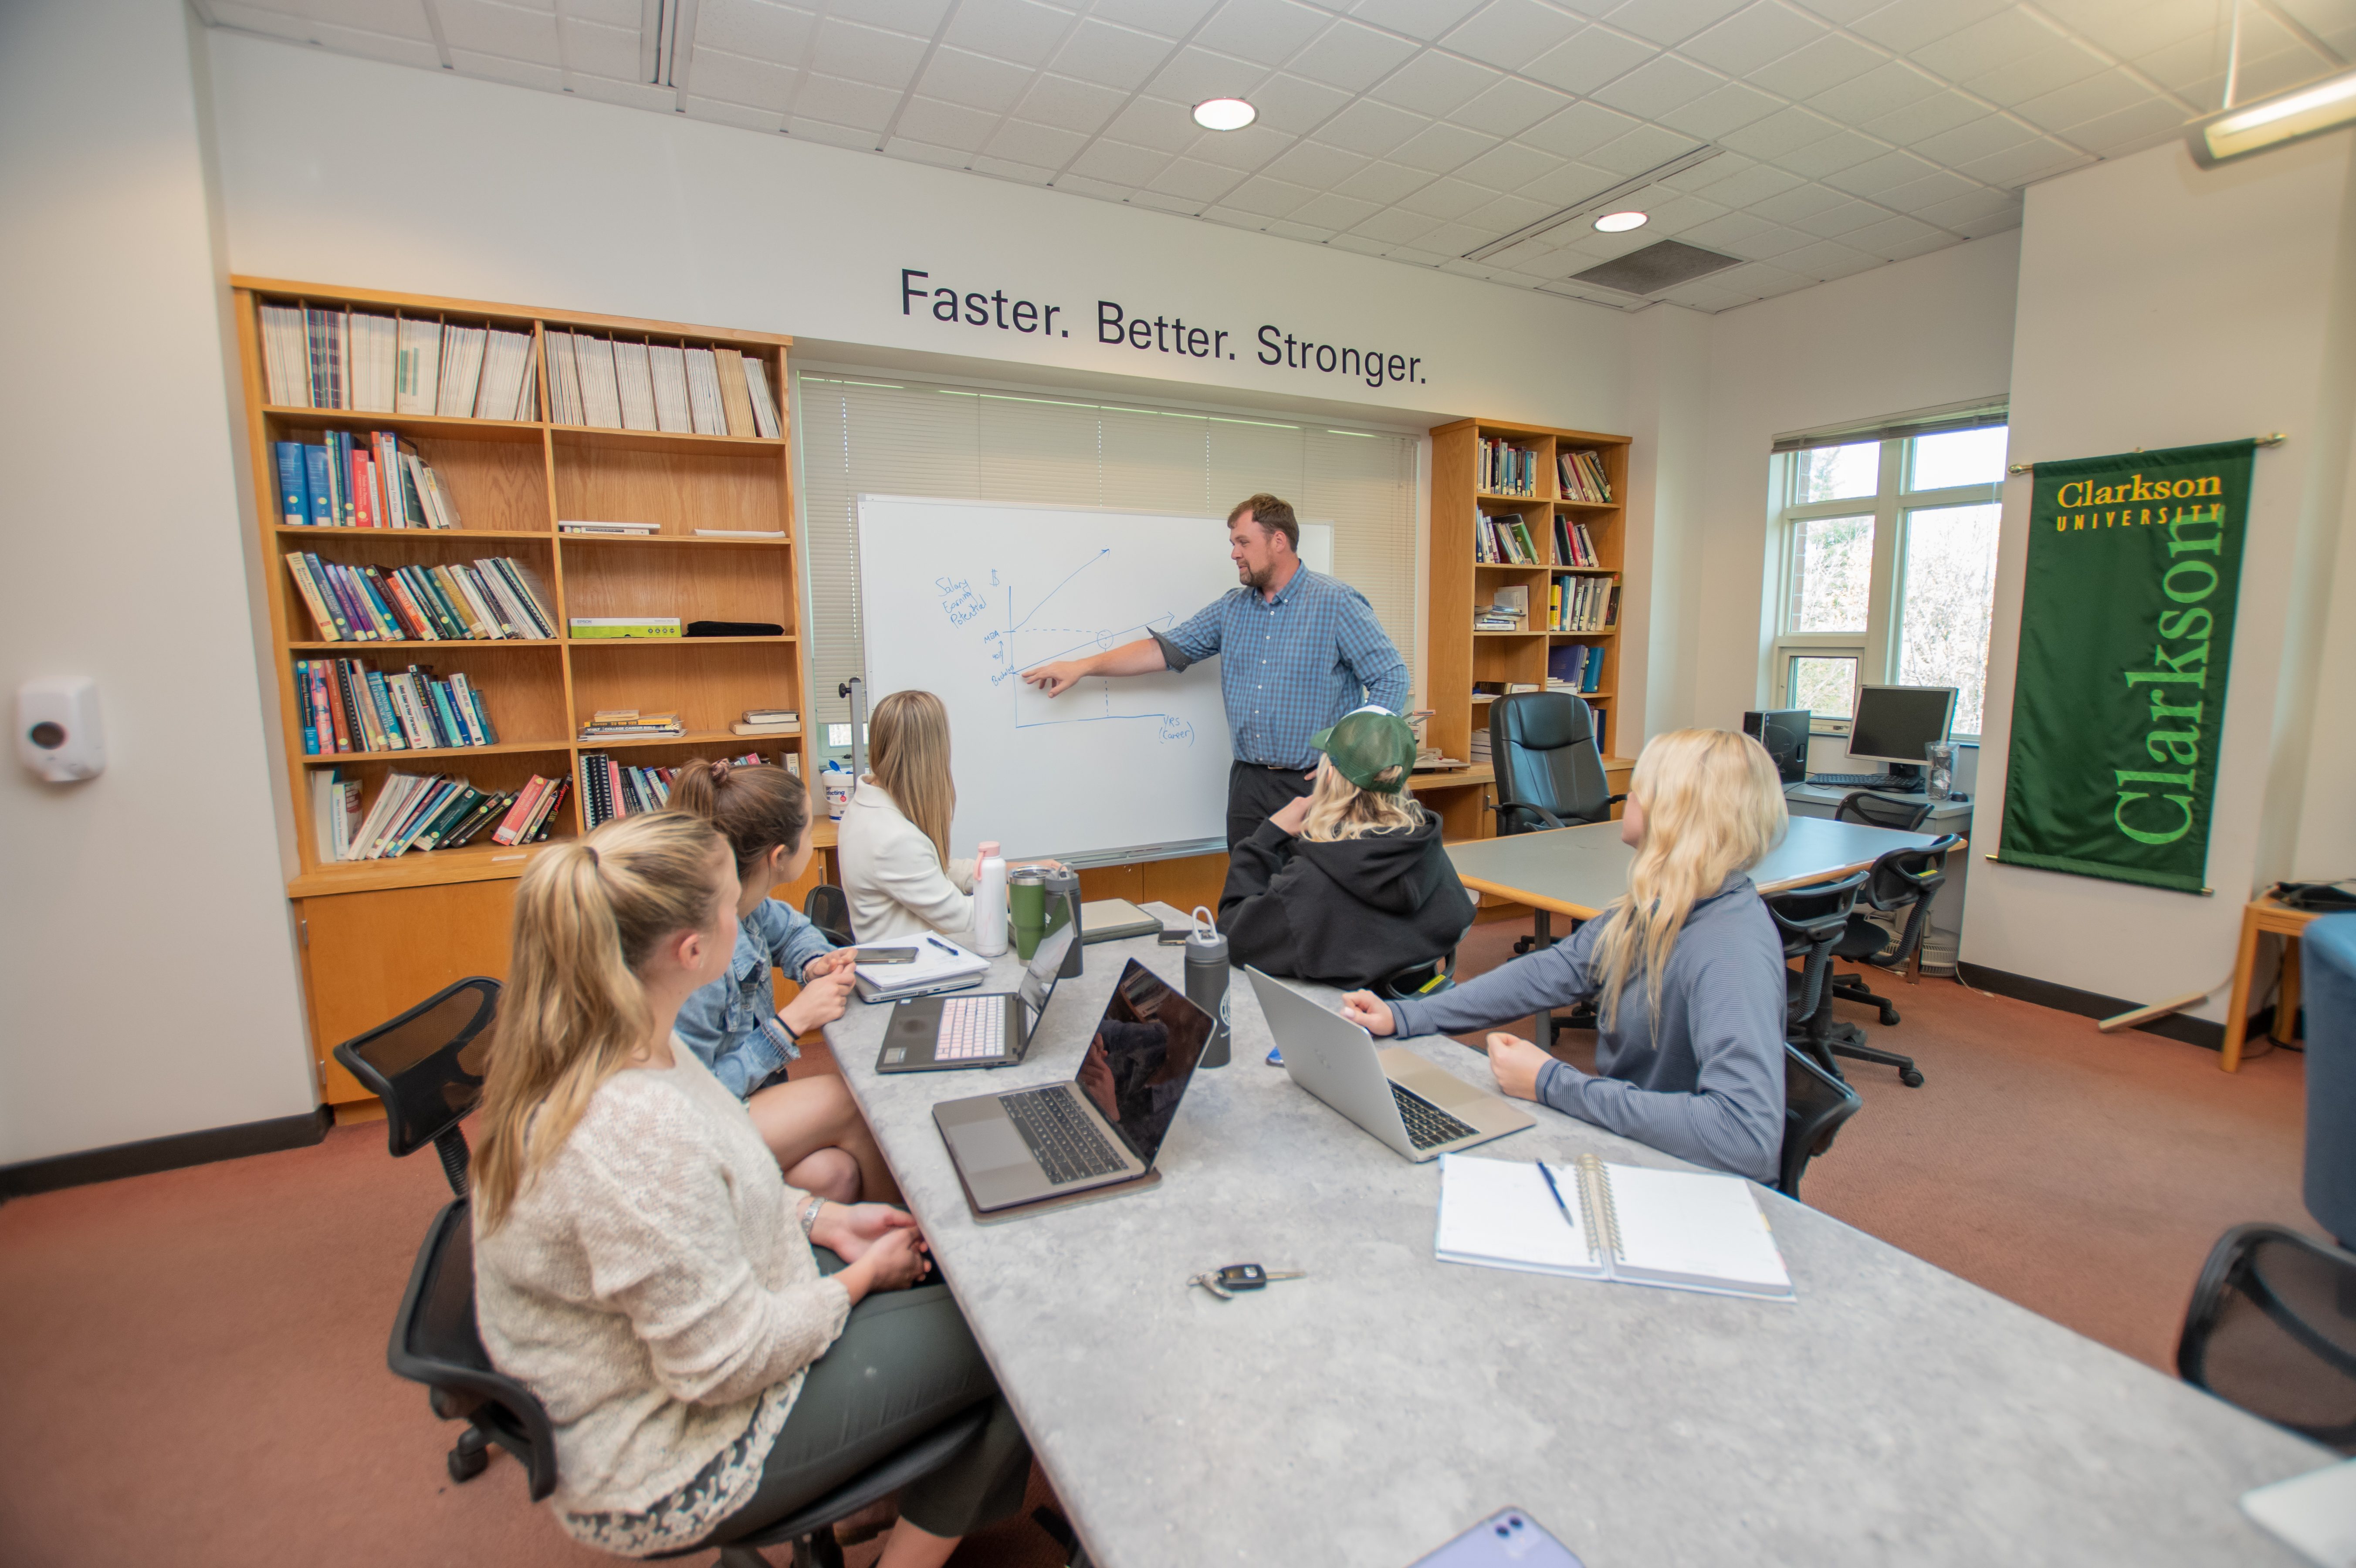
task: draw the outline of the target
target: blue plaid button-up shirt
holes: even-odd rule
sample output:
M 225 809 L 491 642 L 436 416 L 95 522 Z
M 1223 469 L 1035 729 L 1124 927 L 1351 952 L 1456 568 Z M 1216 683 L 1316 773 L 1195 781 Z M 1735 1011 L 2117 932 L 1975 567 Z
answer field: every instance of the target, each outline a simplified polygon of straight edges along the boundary
M 1248 586 L 1239 586 L 1166 634 L 1154 634 L 1170 668 L 1179 670 L 1216 655 L 1222 658 L 1222 690 L 1235 758 L 1243 762 L 1307 770 L 1315 762 L 1309 737 L 1368 702 L 1402 714 L 1408 696 L 1408 671 L 1364 597 L 1354 587 L 1301 566 L 1272 603 Z

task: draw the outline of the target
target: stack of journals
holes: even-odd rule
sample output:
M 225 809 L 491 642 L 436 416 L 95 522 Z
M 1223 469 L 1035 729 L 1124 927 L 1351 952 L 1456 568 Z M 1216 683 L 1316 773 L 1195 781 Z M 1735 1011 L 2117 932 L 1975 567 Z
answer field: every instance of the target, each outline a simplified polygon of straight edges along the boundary
M 1529 611 L 1529 592 L 1526 585 L 1517 584 L 1495 589 L 1493 604 L 1476 609 L 1474 627 L 1475 631 L 1523 631 Z
M 682 635 L 681 624 L 678 617 L 626 616 L 622 617 L 573 617 L 569 622 L 570 635 L 575 639 L 616 639 L 678 638 Z
M 1593 450 L 1558 453 L 1558 466 L 1562 499 L 1604 504 L 1611 502 L 1610 486 L 1600 453 Z
M 381 675 L 356 657 L 296 659 L 293 667 L 305 755 L 489 746 L 499 742 L 480 693 L 463 673 L 455 673 L 445 681 L 433 678 L 431 666 L 411 665 L 406 671 Z
M 458 511 L 437 475 L 409 443 L 391 432 L 351 432 L 328 430 L 316 445 L 294 440 L 273 443 L 281 521 L 286 526 L 453 529 L 462 527 Z
M 1604 648 L 1596 645 L 1576 644 L 1556 647 L 1550 651 L 1547 663 L 1548 688 L 1586 694 L 1601 691 L 1601 675 L 1604 661 Z
M 1609 630 L 1615 626 L 1620 588 L 1612 579 L 1599 577 L 1556 578 L 1549 596 L 1550 629 L 1559 631 L 1590 632 Z
M 591 720 L 582 726 L 579 738 L 585 741 L 625 738 L 658 738 L 684 733 L 679 712 L 643 713 L 635 709 L 595 710 Z
M 1526 565 L 1537 564 L 1536 551 L 1526 524 L 1520 518 L 1510 516 L 1494 517 L 1484 514 L 1476 519 L 1476 560 L 1483 562 Z
M 1558 565 L 1595 569 L 1601 566 L 1590 535 L 1585 523 L 1574 521 L 1558 513 L 1554 520 Z
M 1524 496 L 1536 496 L 1536 453 L 1501 440 L 1483 440 L 1479 443 L 1479 488 L 1483 493 Z
M 554 621 L 546 608 L 545 590 L 530 568 L 512 558 L 485 558 L 469 564 L 398 567 L 345 566 L 307 552 L 288 552 L 284 558 L 293 580 L 313 617 L 319 641 L 457 641 L 488 639 L 547 640 L 555 636 Z
M 732 731 L 740 736 L 796 735 L 801 731 L 798 710 L 767 709 L 745 709 L 740 720 L 731 726 Z
M 262 346 L 272 405 L 513 421 L 537 418 L 536 369 L 530 334 L 335 310 L 265 304 L 261 307 Z
M 763 359 L 738 351 L 603 338 L 583 334 L 551 332 L 545 336 L 552 379 L 552 419 L 562 424 L 710 435 L 776 438 L 781 432 Z
M 621 764 L 604 752 L 584 752 L 579 759 L 584 830 L 616 817 L 662 810 L 667 803 L 669 787 L 679 770 L 674 767 L 644 767 Z
M 561 520 L 558 526 L 561 531 L 573 534 L 594 535 L 650 536 L 659 532 L 659 525 L 655 522 Z
M 324 769 L 313 775 L 313 801 L 319 859 L 347 861 L 396 857 L 412 849 L 454 848 L 473 840 L 489 827 L 493 842 L 513 844 L 546 838 L 570 781 L 534 776 L 523 789 L 515 792 L 484 791 L 457 776 L 389 773 L 373 806 L 363 818 L 359 810 L 360 781 L 344 776 L 341 769 Z

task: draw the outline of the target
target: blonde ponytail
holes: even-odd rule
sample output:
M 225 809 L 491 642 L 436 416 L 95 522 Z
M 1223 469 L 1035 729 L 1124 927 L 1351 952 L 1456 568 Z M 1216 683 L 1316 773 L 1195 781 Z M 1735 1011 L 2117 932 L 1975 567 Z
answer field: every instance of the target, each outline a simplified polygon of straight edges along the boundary
M 1644 817 L 1644 837 L 1630 869 L 1628 891 L 1602 912 L 1607 923 L 1594 944 L 1594 965 L 1601 981 L 1598 1011 L 1603 1028 L 1612 1028 L 1622 995 L 1633 972 L 1642 969 L 1653 1020 L 1660 1017 L 1663 977 L 1681 927 L 1696 903 L 1715 894 L 1731 873 L 1753 867 L 1783 836 L 1789 822 L 1778 772 L 1764 748 L 1749 737 L 1723 731 L 1685 730 L 1658 735 L 1643 749 L 1632 777 L 1629 795 Z
M 553 845 L 538 855 L 517 885 L 509 980 L 502 989 L 481 1108 L 481 1139 L 473 1164 L 472 1189 L 485 1229 L 496 1228 L 533 1175 L 556 1157 L 600 1086 L 627 1065 L 652 1027 L 649 1008 L 636 970 L 669 935 L 702 927 L 712 917 L 714 860 L 727 847 L 709 822 L 668 811 L 609 821 L 582 840 Z

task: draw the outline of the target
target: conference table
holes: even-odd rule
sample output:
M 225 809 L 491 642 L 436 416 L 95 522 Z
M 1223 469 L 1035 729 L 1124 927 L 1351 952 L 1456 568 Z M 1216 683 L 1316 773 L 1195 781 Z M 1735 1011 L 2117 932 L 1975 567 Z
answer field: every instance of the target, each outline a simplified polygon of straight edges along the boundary
M 1264 1063 L 1271 1037 L 1245 976 L 1231 989 L 1232 1062 L 1195 1073 L 1161 1153 L 1159 1186 L 985 1225 L 971 1214 L 930 1112 L 936 1102 L 1071 1079 L 1127 961 L 1183 986 L 1183 951 L 1138 938 L 1087 946 L 1084 975 L 1061 981 L 1020 1067 L 880 1076 L 873 1070 L 888 1008 L 856 1005 L 825 1033 L 950 1285 L 1097 1568 L 1196 1568 L 1226 1563 L 1402 1568 L 1502 1507 L 1524 1508 L 1595 1568 L 1648 1565 L 2084 1563 L 2291 1565 L 2300 1561 L 2239 1512 L 2241 1492 L 2330 1464 L 2336 1456 L 1794 1201 L 1757 1189 L 1795 1284 L 1797 1303 L 1772 1303 L 1443 1264 L 1431 1255 L 1440 1168 L 1404 1161 Z M 1682 1162 L 1538 1105 L 1535 1125 L 1472 1151 L 1478 1158 Z M 1243 1261 L 1307 1273 L 1226 1302 L 1185 1284 L 1191 1275 Z M 1490 1085 L 1484 1057 L 1448 1039 L 1425 1036 L 1407 1047 L 1472 1083 Z M 1012 955 L 994 962 L 986 987 L 1012 990 L 1021 969 Z

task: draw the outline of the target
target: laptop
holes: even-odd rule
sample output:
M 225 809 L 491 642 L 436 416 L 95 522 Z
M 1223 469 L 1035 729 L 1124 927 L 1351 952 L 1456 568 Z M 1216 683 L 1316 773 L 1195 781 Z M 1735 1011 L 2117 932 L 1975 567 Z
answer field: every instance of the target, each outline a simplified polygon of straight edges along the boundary
M 1534 1119 L 1498 1095 L 1475 1088 L 1402 1047 L 1376 1050 L 1369 1033 L 1283 981 L 1246 966 L 1265 1018 L 1281 1050 L 1284 1066 L 1295 1083 L 1409 1161 L 1422 1162 L 1534 1125 Z
M 934 1107 L 935 1119 L 977 1211 L 987 1211 L 1135 1179 L 1151 1171 L 1212 1029 L 1211 1017 L 1134 959 L 1128 961 L 1073 1082 L 942 1103 Z
M 1058 974 L 1076 933 L 1068 923 L 1039 944 L 1016 991 L 953 996 L 931 996 L 898 1001 L 887 1024 L 875 1068 L 881 1073 L 1012 1065 L 1022 1061 L 1057 983 Z

